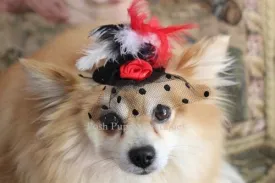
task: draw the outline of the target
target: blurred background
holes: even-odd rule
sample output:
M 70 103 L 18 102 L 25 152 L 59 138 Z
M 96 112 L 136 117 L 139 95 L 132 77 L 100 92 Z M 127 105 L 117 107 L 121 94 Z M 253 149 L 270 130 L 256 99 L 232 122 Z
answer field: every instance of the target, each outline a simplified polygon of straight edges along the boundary
M 149 0 L 151 12 L 160 18 L 164 25 L 192 22 L 198 23 L 201 27 L 193 32 L 187 39 L 191 45 L 202 37 L 223 34 L 231 35 L 231 44 L 228 52 L 238 60 L 231 72 L 235 74 L 239 85 L 225 89 L 230 95 L 233 105 L 228 107 L 232 123 L 225 126 L 228 130 L 228 135 L 226 147 L 229 161 L 238 168 L 241 173 L 249 183 L 259 182 L 270 183 L 275 183 L 275 151 L 274 144 L 275 133 L 274 104 L 274 89 L 275 29 L 275 0 Z M 8 66 L 17 61 L 19 57 L 27 56 L 41 47 L 44 43 L 63 30 L 69 27 L 84 23 L 91 23 L 102 20 L 110 19 L 116 21 L 127 22 L 127 8 L 132 0 L 0 0 L 0 71 L 5 70 Z

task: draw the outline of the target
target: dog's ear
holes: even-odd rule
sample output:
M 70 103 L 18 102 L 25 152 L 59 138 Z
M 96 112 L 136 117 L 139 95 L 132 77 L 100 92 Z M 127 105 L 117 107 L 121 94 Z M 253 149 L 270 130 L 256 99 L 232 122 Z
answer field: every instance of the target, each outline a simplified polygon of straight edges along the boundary
M 75 88 L 78 82 L 76 78 L 73 74 L 62 69 L 49 64 L 28 59 L 21 59 L 20 62 L 22 64 L 27 76 L 28 90 L 32 92 L 40 98 L 44 100 L 60 100 L 65 97 L 66 97 L 68 93 L 72 92 Z
M 204 39 L 184 50 L 184 52 L 174 60 L 171 61 L 168 66 L 166 72 L 175 74 L 186 78 L 190 78 L 204 83 L 211 87 L 229 85 L 231 82 L 223 77 L 220 76 L 220 73 L 224 73 L 229 69 L 233 62 L 234 61 L 227 56 L 227 51 L 229 44 L 229 36 L 219 36 L 205 39 Z

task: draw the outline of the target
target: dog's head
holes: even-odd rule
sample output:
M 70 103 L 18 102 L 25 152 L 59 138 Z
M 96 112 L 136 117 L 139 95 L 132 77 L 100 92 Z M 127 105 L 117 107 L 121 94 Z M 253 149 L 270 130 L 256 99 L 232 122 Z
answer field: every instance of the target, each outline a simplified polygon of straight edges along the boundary
M 37 120 L 38 127 L 36 133 L 40 140 L 46 144 L 50 156 L 58 155 L 69 161 L 82 161 L 83 166 L 95 169 L 105 167 L 106 171 L 116 165 L 123 172 L 140 175 L 163 171 L 170 166 L 179 167 L 187 174 L 200 170 L 202 174 L 209 168 L 215 156 L 220 156 L 222 147 L 222 123 L 223 115 L 217 104 L 219 93 L 216 87 L 231 84 L 219 76 L 219 73 L 226 71 L 230 63 L 226 56 L 228 41 L 228 37 L 215 37 L 217 38 L 206 39 L 184 50 L 183 54 L 176 54 L 166 69 L 166 72 L 185 78 L 192 85 L 203 85 L 210 89 L 211 94 L 208 98 L 189 103 L 185 99 L 179 101 L 184 104 L 174 107 L 174 103 L 178 102 L 178 92 L 187 88 L 173 88 L 173 83 L 168 90 L 167 86 L 149 90 L 137 90 L 137 92 L 125 92 L 110 100 L 112 108 L 111 110 L 102 97 L 102 92 L 115 93 L 112 87 L 107 87 L 100 85 L 89 79 L 79 77 L 78 73 L 66 71 L 61 68 L 30 60 L 21 61 L 27 71 L 30 89 L 34 94 L 39 106 L 34 106 L 40 111 L 41 115 Z M 152 98 L 152 91 L 159 97 Z M 138 103 L 138 110 L 131 107 Z M 136 117 L 128 116 L 143 114 Z M 167 94 L 169 89 L 169 96 Z

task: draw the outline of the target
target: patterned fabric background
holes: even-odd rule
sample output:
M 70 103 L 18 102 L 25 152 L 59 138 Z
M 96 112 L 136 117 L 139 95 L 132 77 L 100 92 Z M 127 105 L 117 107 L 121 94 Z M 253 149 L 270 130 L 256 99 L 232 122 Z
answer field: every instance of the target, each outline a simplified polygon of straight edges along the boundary
M 235 69 L 231 70 L 237 76 L 236 80 L 240 83 L 235 87 L 225 88 L 232 97 L 234 105 L 229 108 L 231 115 L 232 126 L 229 130 L 228 139 L 228 158 L 240 171 L 248 182 L 275 182 L 275 179 L 270 171 L 274 165 L 275 155 L 275 150 L 264 144 L 264 140 L 266 124 L 264 116 L 264 76 L 263 51 L 263 39 L 260 33 L 260 23 L 255 25 L 253 22 L 257 21 L 259 14 L 259 0 L 168 0 L 150 0 L 152 12 L 160 17 L 164 24 L 195 22 L 200 24 L 200 29 L 193 31 L 189 41 L 194 42 L 202 37 L 223 34 L 227 34 L 231 35 L 231 43 L 229 53 L 237 59 Z M 21 15 L 0 14 L 0 71 L 6 68 L 20 57 L 28 55 L 38 49 L 48 40 L 61 31 L 65 29 L 69 25 L 56 25 L 48 23 L 43 19 L 32 13 Z M 242 20 L 236 25 L 231 25 L 227 22 L 238 18 L 238 12 L 242 12 Z M 223 10 L 226 5 L 227 11 Z M 233 3 L 237 2 L 237 6 Z M 239 11 L 238 7 L 242 8 Z

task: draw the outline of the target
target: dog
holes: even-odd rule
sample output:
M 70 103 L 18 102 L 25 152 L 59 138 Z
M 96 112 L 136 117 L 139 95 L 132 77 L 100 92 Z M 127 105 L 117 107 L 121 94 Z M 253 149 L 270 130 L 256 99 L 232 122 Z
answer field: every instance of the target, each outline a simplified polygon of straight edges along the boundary
M 82 49 L 92 42 L 86 38 L 90 30 L 103 23 L 101 22 L 92 26 L 80 26 L 66 31 L 57 37 L 31 56 L 23 59 L 9 68 L 0 78 L 0 183 L 106 183 L 111 182 L 124 183 L 128 182 L 137 183 L 160 183 L 171 182 L 180 183 L 184 182 L 195 183 L 242 183 L 243 181 L 232 167 L 225 162 L 224 155 L 224 145 L 225 131 L 222 124 L 227 115 L 218 104 L 225 99 L 217 88 L 233 84 L 218 74 L 225 71 L 232 65 L 232 59 L 227 58 L 227 49 L 229 42 L 229 37 L 221 36 L 205 39 L 186 48 L 178 46 L 174 54 L 172 63 L 165 70 L 185 78 L 192 83 L 206 85 L 211 91 L 211 98 L 206 101 L 200 101 L 177 108 L 170 108 L 171 114 L 161 128 L 153 128 L 152 123 L 155 114 L 147 114 L 139 120 L 131 121 L 125 121 L 128 125 L 123 135 L 117 130 L 111 131 L 98 128 L 97 124 L 90 117 L 91 110 L 98 107 L 98 98 L 104 86 L 96 84 L 92 80 L 81 77 L 75 66 L 76 62 L 82 55 Z M 145 156 L 150 163 L 140 165 L 137 161 Z M 155 106 L 143 104 L 144 109 Z M 135 94 L 131 94 L 130 98 L 136 98 Z M 122 110 L 127 110 L 126 104 Z M 149 101 L 149 97 L 144 100 Z

